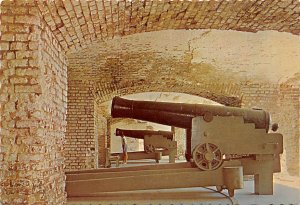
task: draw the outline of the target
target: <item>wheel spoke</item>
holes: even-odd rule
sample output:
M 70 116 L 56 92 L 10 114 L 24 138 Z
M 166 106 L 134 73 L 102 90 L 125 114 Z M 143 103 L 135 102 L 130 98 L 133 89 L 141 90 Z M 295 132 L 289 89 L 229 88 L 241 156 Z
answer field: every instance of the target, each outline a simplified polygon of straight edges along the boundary
M 217 149 L 212 152 L 215 153 L 220 150 L 218 149 L 220 148 L 217 148 Z
M 210 171 L 212 169 L 212 165 L 211 161 L 208 161 L 209 169 Z
M 213 170 L 219 167 L 223 162 L 222 156 L 223 156 L 219 147 L 214 144 L 207 142 L 206 143 L 200 144 L 198 144 L 195 148 L 193 152 L 193 156 L 194 162 L 201 170 Z
M 198 153 L 202 155 L 204 153 L 198 150 L 195 152 Z
M 215 158 L 213 159 L 217 161 L 217 162 L 221 162 L 223 160 Z
M 211 152 L 211 149 L 208 143 L 205 143 L 205 145 L 207 152 Z
M 196 160 L 198 164 L 199 163 L 200 163 L 204 161 L 203 157 L 202 159 Z

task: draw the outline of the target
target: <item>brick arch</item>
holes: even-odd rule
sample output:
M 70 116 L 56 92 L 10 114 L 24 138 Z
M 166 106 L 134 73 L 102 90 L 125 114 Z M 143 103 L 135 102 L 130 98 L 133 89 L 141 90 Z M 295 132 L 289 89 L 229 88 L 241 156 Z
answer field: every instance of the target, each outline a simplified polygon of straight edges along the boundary
M 135 85 L 127 87 L 120 87 L 122 88 L 115 87 L 111 87 L 103 86 L 103 84 L 98 84 L 98 86 L 94 86 L 93 91 L 95 100 L 98 105 L 104 102 L 111 100 L 115 96 L 121 96 L 139 93 L 148 92 L 166 92 L 183 93 L 201 97 L 217 102 L 224 105 L 230 106 L 241 107 L 242 96 L 239 85 L 235 84 L 216 84 L 190 85 L 191 84 L 184 85 L 173 83 L 168 83 L 162 82 L 161 84 L 157 84 L 153 85 L 150 83 L 146 83 L 142 85 Z
M 65 51 L 72 51 L 80 48 L 85 47 L 95 41 L 111 39 L 117 36 L 124 36 L 139 33 L 172 29 L 206 29 L 233 30 L 250 32 L 254 32 L 266 30 L 274 30 L 282 32 L 288 32 L 296 35 L 300 34 L 300 25 L 299 12 L 300 2 L 296 0 L 288 1 L 275 0 L 273 1 L 263 1 L 259 0 L 253 1 L 200 1 L 196 0 L 190 1 L 154 1 L 150 0 L 140 1 L 128 1 L 124 0 L 116 1 L 94 0 L 87 1 L 63 0 L 56 1 L 35 1 L 43 18 Z

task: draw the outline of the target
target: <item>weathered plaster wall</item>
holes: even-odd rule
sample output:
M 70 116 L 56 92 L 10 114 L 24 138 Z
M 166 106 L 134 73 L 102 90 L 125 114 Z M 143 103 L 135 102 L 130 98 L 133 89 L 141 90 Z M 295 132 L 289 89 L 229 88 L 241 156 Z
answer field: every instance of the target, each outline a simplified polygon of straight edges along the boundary
M 221 78 L 229 82 L 252 81 L 259 82 L 263 81 L 277 83 L 284 83 L 288 79 L 294 76 L 299 70 L 299 60 L 300 54 L 299 37 L 289 34 L 269 31 L 254 33 L 239 32 L 233 31 L 201 30 L 197 31 L 167 31 L 139 34 L 98 43 L 83 52 L 74 53 L 73 55 L 69 55 L 71 59 L 76 59 L 76 65 L 70 67 L 78 79 L 89 76 L 90 80 L 102 82 L 108 80 L 118 84 L 126 83 L 128 81 L 145 81 L 152 77 L 156 77 L 156 70 L 163 74 L 160 78 L 154 78 L 154 81 L 162 80 L 166 79 L 170 81 L 175 75 L 178 83 L 186 83 L 191 82 L 191 80 L 199 82 L 204 81 L 199 77 L 205 77 L 209 74 L 212 79 L 216 81 Z M 105 79 L 100 78 L 104 74 L 108 74 Z M 126 73 L 126 79 L 120 78 Z M 192 79 L 191 75 L 195 74 L 195 79 Z M 127 71 L 131 67 L 130 73 Z
M 63 153 L 64 134 L 66 125 L 66 108 L 67 80 L 66 72 L 67 66 L 66 57 L 60 46 L 46 24 L 42 19 L 39 12 L 33 1 L 3 1 L 1 5 L 1 49 L 0 88 L 0 111 L 1 115 L 0 128 L 0 200 L 3 204 L 62 204 L 66 201 L 65 184 L 65 177 L 63 167 L 64 162 Z
M 152 91 L 176 92 L 187 93 L 207 98 L 226 105 L 240 106 L 241 101 L 243 106 L 252 107 L 254 102 L 256 107 L 262 107 L 275 114 L 274 119 L 278 122 L 294 121 L 293 129 L 288 125 L 280 130 L 285 135 L 285 161 L 289 164 L 285 171 L 294 175 L 299 173 L 299 159 L 293 156 L 299 156 L 299 110 L 299 94 L 296 83 L 299 78 L 298 72 L 300 65 L 299 61 L 300 41 L 298 37 L 290 34 L 271 31 L 252 33 L 229 31 L 201 30 L 199 31 L 167 31 L 139 34 L 98 43 L 82 51 L 68 55 L 70 64 L 68 72 L 69 76 L 69 82 L 83 82 L 88 80 L 92 87 L 88 92 L 98 104 L 111 99 L 113 96 Z M 280 96 L 282 84 L 288 87 Z M 275 100 L 279 103 L 277 108 L 270 103 Z M 286 104 L 294 104 L 288 108 L 281 108 Z M 296 95 L 292 98 L 287 101 L 287 95 Z M 290 115 L 291 111 L 297 114 Z M 267 86 L 272 87 L 271 91 Z M 294 85 L 294 89 L 290 84 Z

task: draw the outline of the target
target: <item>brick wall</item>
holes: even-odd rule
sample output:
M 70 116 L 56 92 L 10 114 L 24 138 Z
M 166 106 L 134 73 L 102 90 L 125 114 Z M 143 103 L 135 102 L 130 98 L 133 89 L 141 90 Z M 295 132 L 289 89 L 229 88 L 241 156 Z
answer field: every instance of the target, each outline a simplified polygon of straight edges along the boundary
M 97 105 L 95 105 L 95 140 L 97 143 L 95 148 L 97 151 L 97 162 L 96 160 L 97 166 L 102 165 L 105 163 L 105 148 L 109 147 L 107 144 L 108 139 L 110 134 L 108 130 L 109 130 L 110 120 L 108 117 L 104 116 L 103 115 L 103 114 Z
M 72 80 L 72 74 L 68 72 L 68 98 L 67 127 L 65 149 L 65 162 L 66 170 L 77 169 L 95 168 L 96 167 L 91 165 L 92 159 L 95 154 L 95 148 L 94 123 L 94 102 L 92 92 L 92 86 L 91 82 L 87 81 L 77 80 Z
M 272 121 L 278 123 L 279 127 L 278 132 L 283 134 L 284 142 L 284 153 L 281 158 L 282 166 L 282 172 L 285 173 L 296 176 L 299 175 L 299 144 L 299 94 L 300 94 L 298 86 L 269 84 L 253 84 L 244 84 L 242 87 L 242 91 L 243 95 L 242 104 L 245 107 L 258 107 L 270 112 Z
M 279 88 L 279 105 L 278 110 L 274 110 L 274 121 L 277 120 L 279 124 L 279 130 L 284 136 L 284 150 L 285 154 L 283 159 L 286 161 L 285 165 L 288 173 L 295 176 L 300 175 L 300 159 L 299 155 L 300 143 L 300 136 L 299 132 L 300 118 L 299 112 L 300 108 L 300 86 L 282 84 Z
M 41 161 L 44 165 L 43 178 L 34 182 L 40 186 L 41 180 L 44 184 L 39 193 L 44 197 L 43 203 L 54 204 L 60 204 L 64 203 L 66 199 L 64 165 L 64 148 L 66 127 L 67 123 L 66 119 L 67 103 L 67 59 L 62 49 L 57 40 L 48 27 L 43 21 L 41 37 L 42 44 L 41 57 L 39 60 L 39 66 L 41 70 L 41 77 L 39 81 L 42 91 L 41 99 L 40 127 L 37 131 L 37 135 L 42 139 L 45 146 L 45 154 Z M 39 169 L 36 173 L 40 173 Z
M 66 91 L 67 87 L 66 74 L 67 63 L 64 53 L 53 35 L 39 14 L 38 10 L 33 1 L 2 1 L 1 6 L 1 63 L 0 76 L 1 80 L 0 97 L 1 124 L 0 135 L 1 140 L 0 149 L 0 201 L 5 204 L 64 204 L 66 196 L 64 189 L 64 183 L 65 177 L 63 167 L 63 146 L 66 121 Z

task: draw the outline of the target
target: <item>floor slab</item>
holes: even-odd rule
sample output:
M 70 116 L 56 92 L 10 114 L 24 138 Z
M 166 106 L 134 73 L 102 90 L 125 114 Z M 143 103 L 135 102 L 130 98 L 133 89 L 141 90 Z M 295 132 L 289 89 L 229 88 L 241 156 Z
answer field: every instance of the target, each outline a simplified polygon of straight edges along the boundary
M 67 205 L 300 205 L 300 178 L 298 177 L 283 176 L 278 174 L 274 176 L 274 195 L 254 195 L 254 182 L 251 178 L 244 182 L 244 189 L 236 190 L 234 197 L 230 198 L 226 190 L 222 191 L 222 193 L 217 192 L 214 187 L 203 187 L 180 189 L 153 190 L 110 193 L 97 193 L 97 197 L 81 198 L 68 198 Z M 154 160 L 139 161 L 141 162 L 133 161 L 125 165 L 119 165 L 125 167 L 142 165 L 155 163 Z M 161 163 L 167 163 L 167 160 L 162 160 Z

